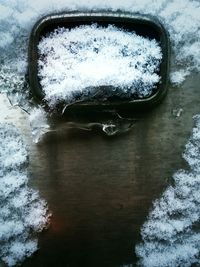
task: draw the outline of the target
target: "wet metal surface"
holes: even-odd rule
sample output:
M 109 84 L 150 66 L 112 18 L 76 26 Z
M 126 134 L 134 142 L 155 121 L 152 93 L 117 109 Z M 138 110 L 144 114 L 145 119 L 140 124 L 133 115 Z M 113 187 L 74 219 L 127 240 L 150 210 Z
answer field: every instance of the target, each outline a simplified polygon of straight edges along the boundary
M 154 110 L 143 116 L 135 124 L 131 131 L 116 137 L 106 137 L 100 134 L 88 131 L 74 130 L 61 130 L 47 134 L 43 142 L 37 145 L 30 145 L 30 167 L 31 179 L 30 184 L 40 191 L 41 197 L 45 198 L 53 215 L 52 216 L 50 228 L 45 232 L 41 234 L 39 244 L 41 248 L 38 253 L 24 263 L 23 267 L 61 267 L 66 266 L 80 267 L 84 266 L 91 267 L 120 267 L 126 264 L 135 264 L 134 246 L 140 239 L 140 228 L 146 217 L 154 199 L 156 199 L 170 182 L 171 175 L 179 168 L 187 167 L 181 157 L 184 147 L 192 129 L 193 123 L 192 115 L 200 112 L 199 100 L 200 96 L 200 76 L 194 75 L 187 80 L 181 88 L 170 88 L 167 96 L 163 103 Z

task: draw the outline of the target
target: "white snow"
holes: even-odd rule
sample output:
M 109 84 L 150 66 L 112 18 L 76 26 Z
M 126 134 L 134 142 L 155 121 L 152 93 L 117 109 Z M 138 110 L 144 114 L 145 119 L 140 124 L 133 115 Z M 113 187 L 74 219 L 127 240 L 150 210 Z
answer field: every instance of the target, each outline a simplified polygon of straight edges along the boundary
M 50 33 L 47 37 L 43 37 L 38 46 L 39 50 L 38 71 L 38 75 L 40 79 L 40 83 L 45 94 L 45 98 L 48 102 L 52 106 L 61 101 L 70 102 L 75 101 L 76 97 L 88 96 L 89 99 L 94 92 L 94 87 L 105 86 L 112 86 L 109 90 L 105 91 L 102 95 L 117 95 L 124 96 L 142 98 L 150 96 L 157 85 L 160 79 L 158 74 L 160 62 L 162 58 L 161 48 L 157 42 L 137 35 L 133 32 L 127 32 L 112 25 L 105 27 L 98 26 L 97 24 L 83 25 L 70 30 L 65 28 L 59 28 Z
M 19 263 L 20 263 L 27 257 L 31 256 L 37 249 L 37 240 L 35 236 L 36 233 L 42 231 L 47 225 L 49 216 L 47 212 L 47 206 L 45 201 L 39 198 L 38 192 L 28 187 L 27 183 L 28 181 L 27 169 L 28 161 L 28 156 L 26 148 L 18 131 L 12 124 L 0 123 L 0 260 L 4 261 L 9 266 L 14 266 Z
M 169 32 L 172 46 L 173 62 L 171 69 L 171 80 L 175 85 L 179 85 L 194 71 L 200 71 L 200 2 L 196 0 L 123 0 L 81 0 L 77 1 L 71 0 L 1 0 L 0 7 L 0 91 L 7 91 L 12 98 L 12 103 L 27 107 L 26 91 L 24 89 L 27 60 L 27 51 L 28 39 L 31 29 L 38 19 L 47 14 L 54 12 L 77 10 L 81 11 L 116 10 L 135 12 L 154 15 L 161 21 Z M 159 200 L 155 202 L 153 210 L 142 230 L 144 243 L 137 247 L 137 252 L 142 266 L 190 266 L 194 262 L 199 264 L 198 260 L 200 237 L 192 226 L 199 221 L 200 216 L 199 211 L 199 180 L 200 175 L 199 160 L 200 134 L 199 118 L 197 117 L 191 140 L 188 144 L 184 157 L 188 160 L 191 167 L 191 171 L 178 171 L 174 177 L 174 186 L 169 187 Z M 14 235 L 11 239 L 4 241 L 0 246 L 1 254 L 6 262 L 11 266 L 29 256 L 37 249 L 37 241 L 28 238 L 30 224 L 22 223 L 25 217 L 23 215 L 31 211 L 30 216 L 34 210 L 28 208 L 27 204 L 33 203 L 33 196 L 36 200 L 38 195 L 27 189 L 25 171 L 20 171 L 23 165 L 24 154 L 19 153 L 22 164 L 9 162 L 1 162 L 1 175 L 5 165 L 9 170 L 9 163 L 12 167 L 7 175 L 1 176 L 2 182 L 0 194 L 4 204 L 0 209 L 0 218 L 8 227 L 3 233 L 4 238 Z M 22 214 L 14 213 L 15 227 L 14 231 L 9 228 L 12 224 L 10 207 L 14 206 L 14 210 L 22 211 L 21 201 L 16 201 L 26 195 L 24 202 L 24 210 Z M 44 211 L 44 205 L 39 200 L 37 211 Z M 5 133 L 7 126 L 1 124 L 1 131 Z M 21 190 L 19 195 L 14 193 L 14 189 Z M 10 202 L 12 193 L 15 198 Z M 17 185 L 12 182 L 13 177 L 17 177 L 14 181 Z M 25 229 L 21 235 L 22 227 Z
M 1 25 L 0 30 L 0 34 L 5 37 L 1 39 L 1 43 L 0 44 L 3 51 L 9 51 L 13 46 L 18 48 L 12 53 L 16 58 L 20 58 L 25 62 L 27 58 L 26 55 L 27 41 L 30 31 L 35 22 L 43 15 L 53 12 L 77 10 L 83 11 L 92 10 L 98 11 L 99 9 L 104 10 L 118 10 L 156 15 L 164 25 L 168 29 L 172 43 L 173 53 L 175 57 L 175 64 L 179 66 L 182 70 L 184 72 L 186 64 L 188 67 L 187 71 L 198 70 L 200 69 L 199 44 L 200 28 L 199 30 L 200 17 L 199 19 L 200 5 L 199 1 L 184 0 L 180 1 L 176 0 L 159 0 L 154 1 L 146 0 L 134 0 L 136 1 L 127 0 L 122 2 L 117 0 L 99 1 L 101 0 L 79 0 L 81 1 L 63 0 L 46 0 L 42 1 L 22 0 L 17 1 L 15 0 L 9 1 L 1 0 L 0 11 L 1 15 L 0 20 Z M 5 53 L 0 56 L 5 58 Z M 13 69 L 16 67 L 11 64 Z M 18 42 L 15 41 L 17 37 Z
M 49 131 L 50 125 L 49 127 L 48 122 L 46 114 L 44 110 L 40 107 L 36 107 L 32 109 L 29 116 L 29 120 L 32 133 L 33 141 L 36 143 L 38 143 L 41 139 L 44 134 Z
M 171 73 L 170 78 L 171 82 L 175 85 L 179 86 L 182 82 L 183 83 L 186 77 L 189 76 L 190 72 L 186 70 L 180 69 L 182 70 L 175 71 Z
M 162 195 L 160 199 L 156 200 L 146 222 L 144 224 L 141 231 L 143 242 L 135 248 L 140 260 L 139 265 L 146 267 L 158 267 L 179 266 L 188 267 L 192 265 L 192 263 L 200 264 L 199 254 L 200 252 L 200 236 L 199 231 L 195 230 L 195 226 L 199 225 L 200 219 L 200 115 L 197 116 L 195 116 L 195 126 L 191 137 L 189 141 L 186 145 L 185 152 L 183 153 L 183 157 L 187 162 L 189 164 L 190 170 L 180 170 L 175 173 L 173 177 L 174 182 L 173 186 L 169 186 Z
M 1 38 L 0 45 L 0 58 L 1 62 L 0 77 L 1 90 L 12 91 L 12 101 L 19 104 L 27 109 L 27 90 L 23 90 L 25 82 L 24 75 L 26 73 L 27 59 L 27 53 L 28 39 L 31 29 L 38 19 L 47 14 L 54 12 L 78 10 L 81 11 L 94 11 L 103 10 L 137 12 L 144 14 L 148 14 L 156 16 L 164 25 L 169 32 L 172 48 L 173 59 L 170 78 L 175 85 L 180 85 L 191 72 L 200 70 L 200 26 L 200 19 L 199 15 L 200 11 L 200 2 L 196 0 L 193 1 L 189 0 L 159 0 L 154 1 L 146 0 L 124 0 L 126 1 L 112 0 L 103 1 L 97 0 L 83 0 L 77 1 L 67 0 L 46 0 L 42 1 L 22 0 L 10 0 L 12 1 L 1 0 L 0 7 L 0 34 Z M 17 78 L 13 80 L 12 76 Z M 88 76 L 89 72 L 85 71 Z M 177 73 L 177 67 L 179 70 Z

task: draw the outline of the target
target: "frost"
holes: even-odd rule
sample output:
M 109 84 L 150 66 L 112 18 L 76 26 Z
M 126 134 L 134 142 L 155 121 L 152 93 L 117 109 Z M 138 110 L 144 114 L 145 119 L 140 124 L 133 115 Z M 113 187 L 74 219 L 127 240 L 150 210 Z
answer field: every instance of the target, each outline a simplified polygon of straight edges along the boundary
M 91 97 L 94 87 L 105 86 L 112 86 L 107 91 L 103 92 L 104 96 L 120 94 L 121 96 L 134 98 L 134 95 L 140 98 L 148 97 L 152 94 L 160 78 L 157 74 L 162 56 L 161 49 L 156 41 L 136 35 L 134 32 L 127 32 L 114 26 L 103 27 L 93 24 L 90 26 L 80 26 L 70 30 L 63 28 L 59 28 L 50 33 L 48 37 L 43 37 L 38 46 L 40 56 L 38 61 L 40 82 L 44 91 L 46 100 L 53 106 L 58 102 L 63 101 L 70 102 L 75 101 L 76 95 L 79 99 L 85 96 Z
M 77 1 L 71 0 L 1 0 L 0 7 L 0 63 L 0 91 L 6 91 L 12 98 L 12 103 L 27 107 L 27 92 L 25 76 L 26 72 L 28 39 L 31 29 L 38 19 L 47 14 L 54 12 L 78 10 L 87 12 L 101 10 L 138 12 L 144 14 L 150 14 L 156 16 L 164 25 L 169 32 L 172 48 L 174 70 L 171 74 L 172 83 L 179 85 L 194 71 L 200 71 L 200 2 L 196 0 L 162 0 L 158 1 L 142 0 L 126 0 L 122 1 L 116 0 L 81 0 Z M 199 195 L 200 177 L 199 168 L 200 118 L 197 117 L 191 140 L 187 145 L 184 157 L 191 167 L 190 171 L 179 171 L 174 176 L 174 185 L 168 188 L 161 198 L 155 202 L 154 207 L 142 231 L 144 243 L 136 248 L 142 266 L 191 266 L 193 262 L 199 264 L 198 257 L 200 246 L 200 236 L 195 230 L 194 225 L 199 222 Z M 9 266 L 14 266 L 17 262 L 21 262 L 25 257 L 31 255 L 37 248 L 37 240 L 29 238 L 32 228 L 40 230 L 46 221 L 45 210 L 45 202 L 38 200 L 38 194 L 28 188 L 26 184 L 26 173 L 27 155 L 24 149 L 23 143 L 11 126 L 1 126 L 0 166 L 0 203 L 4 203 L 0 208 L 0 224 L 2 228 L 1 235 L 6 241 L 0 240 L 0 255 Z M 17 148 L 21 147 L 21 152 L 10 146 L 10 151 L 14 150 L 12 156 L 16 152 L 19 157 L 19 161 L 14 157 L 2 157 L 3 153 L 7 154 L 3 138 L 7 139 L 12 133 L 17 143 Z M 41 223 L 36 221 L 36 225 L 30 222 L 35 215 Z M 8 231 L 14 222 L 15 232 Z M 26 206 L 27 202 L 31 208 Z M 12 184 L 13 176 L 15 178 Z M 2 153 L 1 147 L 4 149 Z
M 44 134 L 49 131 L 50 126 L 49 126 L 46 114 L 44 110 L 40 107 L 38 108 L 34 108 L 31 110 L 29 118 L 30 124 L 32 131 L 33 141 L 36 143 L 38 143 L 41 139 Z
M 14 266 L 33 254 L 37 249 L 37 239 L 35 238 L 35 234 L 43 230 L 43 228 L 47 226 L 49 215 L 47 212 L 47 206 L 45 201 L 40 198 L 38 192 L 29 188 L 27 184 L 28 180 L 27 172 L 28 156 L 26 148 L 20 136 L 20 134 L 12 124 L 0 123 L 0 259 L 5 262 L 9 266 Z
M 187 70 L 181 69 L 182 70 L 172 72 L 170 76 L 171 83 L 177 86 L 181 85 L 184 82 L 185 78 L 191 73 Z
M 172 84 L 180 85 L 189 74 L 195 70 L 200 71 L 200 38 L 200 19 L 199 15 L 200 11 L 200 5 L 199 1 L 183 0 L 182 1 L 174 0 L 167 1 L 167 0 L 154 1 L 146 0 L 137 0 L 133 1 L 129 0 L 121 1 L 110 0 L 106 1 L 95 0 L 81 1 L 63 0 L 36 1 L 28 0 L 15 0 L 9 1 L 2 0 L 0 6 L 0 31 L 1 37 L 0 46 L 2 65 L 5 69 L 6 66 L 17 77 L 19 74 L 23 76 L 26 72 L 25 67 L 27 64 L 27 53 L 28 39 L 31 29 L 37 20 L 48 13 L 56 12 L 77 10 L 82 11 L 96 11 L 101 10 L 138 12 L 144 14 L 150 14 L 156 16 L 164 25 L 169 32 L 172 45 L 172 52 L 174 56 L 174 66 L 175 72 L 173 71 L 171 75 Z M 17 94 L 16 101 L 22 105 L 28 101 L 24 99 L 24 95 L 23 84 L 13 90 L 13 94 Z M 4 72 L 4 78 L 10 81 L 9 72 Z M 16 80 L 12 79 L 12 87 L 20 83 Z M 0 90 L 4 89 L 10 91 L 9 87 L 2 86 Z M 177 67 L 181 70 L 177 72 Z M 89 72 L 86 71 L 89 77 Z M 20 96 L 22 99 L 20 102 Z
M 200 116 L 195 116 L 195 126 L 191 137 L 182 156 L 188 163 L 190 167 L 190 171 L 180 170 L 173 175 L 174 185 L 168 187 L 159 199 L 154 202 L 153 208 L 142 228 L 141 232 L 143 243 L 137 246 L 136 249 L 137 254 L 140 258 L 138 265 L 146 267 L 174 266 L 191 266 L 193 263 L 200 264 L 199 254 L 200 252 L 200 234 L 195 230 L 195 226 L 199 224 L 200 220 Z
M 4 47 L 8 45 L 13 42 L 13 36 L 9 33 L 3 33 L 5 32 L 1 33 L 0 46 L 0 47 Z

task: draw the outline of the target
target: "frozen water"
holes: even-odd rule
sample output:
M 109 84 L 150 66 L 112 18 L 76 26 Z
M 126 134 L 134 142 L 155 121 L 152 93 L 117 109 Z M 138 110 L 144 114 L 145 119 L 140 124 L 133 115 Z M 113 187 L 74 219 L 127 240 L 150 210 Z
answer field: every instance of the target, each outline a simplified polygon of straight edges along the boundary
M 179 85 L 184 82 L 185 78 L 191 73 L 187 70 L 186 70 L 180 69 L 182 70 L 172 72 L 170 76 L 171 81 L 173 84 L 178 86 Z
M 36 143 L 38 143 L 43 135 L 47 132 L 48 132 L 50 127 L 48 124 L 48 122 L 46 114 L 44 110 L 40 107 L 36 107 L 31 110 L 29 118 L 30 125 L 32 132 L 33 141 Z
M 196 0 L 157 0 L 153 1 L 147 0 L 81 0 L 77 1 L 67 0 L 0 0 L 0 7 L 0 90 L 5 91 L 12 97 L 12 103 L 27 107 L 27 91 L 25 77 L 27 62 L 27 50 L 28 38 L 32 27 L 39 18 L 52 12 L 77 10 L 81 11 L 102 10 L 116 10 L 136 12 L 155 15 L 162 22 L 169 32 L 174 60 L 171 67 L 171 81 L 176 85 L 180 85 L 188 75 L 195 71 L 200 71 L 200 2 Z M 199 220 L 199 161 L 200 125 L 198 116 L 192 137 L 186 148 L 184 156 L 191 166 L 190 171 L 178 171 L 174 177 L 174 185 L 168 188 L 163 194 L 160 200 L 156 201 L 147 221 L 143 227 L 142 234 L 144 243 L 137 247 L 137 252 L 142 266 L 189 266 L 193 263 L 199 264 L 198 260 L 200 237 L 195 230 L 195 225 Z M 30 221 L 25 220 L 25 216 L 31 209 L 31 212 L 41 210 L 41 218 L 45 219 L 40 225 L 46 222 L 46 216 L 42 217 L 43 212 L 45 213 L 44 203 L 36 200 L 38 195 L 27 188 L 25 165 L 23 161 L 24 154 L 20 154 L 21 164 L 15 162 L 1 162 L 2 165 L 9 169 L 9 163 L 11 164 L 10 173 L 4 176 L 0 193 L 6 204 L 1 207 L 0 212 L 1 223 L 6 223 L 7 228 L 1 224 L 2 233 L 0 249 L 1 257 L 11 266 L 33 253 L 37 247 L 37 241 L 29 238 L 31 227 L 40 230 L 38 226 L 31 225 Z M 8 228 L 12 225 L 10 208 L 19 212 L 14 212 L 15 228 Z M 5 124 L 1 126 L 1 130 L 4 134 L 8 127 Z M 39 204 L 30 209 L 25 203 L 32 205 L 35 201 Z M 20 202 L 17 198 L 24 199 L 24 211 Z M 12 183 L 12 177 L 20 177 L 15 179 L 17 185 Z M 14 194 L 14 188 L 19 189 L 20 194 Z M 10 203 L 12 193 L 16 198 Z M 2 167 L 1 176 L 5 168 Z
M 30 105 L 28 105 L 29 89 L 27 86 L 25 76 L 27 64 L 27 55 L 28 39 L 31 29 L 38 19 L 47 14 L 54 12 L 78 10 L 81 11 L 96 11 L 100 10 L 130 12 L 138 12 L 144 14 L 150 14 L 156 16 L 164 25 L 168 31 L 170 36 L 172 47 L 173 61 L 171 65 L 171 82 L 175 85 L 180 85 L 191 72 L 200 70 L 200 38 L 200 19 L 199 15 L 200 9 L 200 1 L 184 0 L 180 1 L 176 0 L 159 0 L 154 1 L 146 0 L 127 0 L 123 1 L 115 0 L 86 0 L 73 1 L 71 0 L 45 0 L 41 1 L 37 0 L 10 0 L 12 1 L 1 0 L 0 5 L 0 34 L 1 38 L 0 45 L 0 91 L 7 91 L 13 104 L 22 106 L 26 110 L 30 110 Z M 90 77 L 89 73 L 85 73 Z
M 62 0 L 37 1 L 27 0 L 15 0 L 9 1 L 1 0 L 0 7 L 0 33 L 1 37 L 0 48 L 1 53 L 0 56 L 1 63 L 0 72 L 0 77 L 1 91 L 5 90 L 12 93 L 12 102 L 16 104 L 25 105 L 27 110 L 27 96 L 26 84 L 24 76 L 26 72 L 27 60 L 27 50 L 28 38 L 32 27 L 37 20 L 44 15 L 52 12 L 77 10 L 84 11 L 112 10 L 114 11 L 118 10 L 125 11 L 136 12 L 155 15 L 165 26 L 169 32 L 172 45 L 172 51 L 175 58 L 171 70 L 171 81 L 176 85 L 181 84 L 191 71 L 200 69 L 200 58 L 199 51 L 200 41 L 199 43 L 200 31 L 199 27 L 200 21 L 199 15 L 200 9 L 200 5 L 199 1 L 181 0 L 183 1 L 173 0 L 169 1 L 165 0 L 156 1 L 142 0 L 138 0 L 134 1 L 128 0 L 122 2 L 113 0 L 104 1 L 96 0 L 81 0 L 76 2 L 69 0 L 68 1 Z M 177 73 L 177 66 L 179 70 Z M 174 74 L 174 69 L 176 69 Z
M 143 243 L 137 246 L 136 249 L 137 254 L 140 258 L 139 266 L 150 267 L 187 266 L 191 266 L 193 263 L 200 264 L 199 254 L 200 252 L 200 234 L 195 228 L 200 222 L 200 141 L 200 115 L 195 116 L 195 126 L 191 137 L 189 141 L 186 145 L 185 152 L 183 153 L 183 157 L 190 166 L 190 170 L 180 170 L 175 173 L 173 177 L 174 182 L 173 186 L 169 186 L 162 195 L 160 199 L 156 200 L 146 222 L 144 224 L 141 231 Z
M 133 32 L 127 32 L 114 26 L 102 27 L 94 24 L 90 26 L 80 26 L 70 30 L 63 28 L 59 28 L 50 33 L 47 37 L 43 37 L 38 46 L 40 56 L 38 62 L 40 83 L 45 94 L 45 98 L 52 107 L 61 101 L 70 102 L 75 101 L 77 95 L 79 99 L 85 96 L 90 97 L 95 87 L 104 86 L 113 86 L 109 90 L 105 91 L 103 97 L 118 94 L 123 97 L 142 98 L 150 96 L 160 79 L 158 74 L 159 66 L 162 57 L 160 45 L 155 41 L 137 35 Z
M 49 216 L 47 212 L 47 206 L 44 200 L 40 199 L 38 192 L 28 187 L 27 183 L 28 179 L 27 173 L 28 157 L 27 151 L 19 132 L 12 124 L 0 123 L 0 260 L 4 261 L 9 266 L 13 266 L 23 261 L 27 257 L 37 250 L 37 240 L 35 236 L 35 233 L 42 231 L 45 226 L 47 226 Z

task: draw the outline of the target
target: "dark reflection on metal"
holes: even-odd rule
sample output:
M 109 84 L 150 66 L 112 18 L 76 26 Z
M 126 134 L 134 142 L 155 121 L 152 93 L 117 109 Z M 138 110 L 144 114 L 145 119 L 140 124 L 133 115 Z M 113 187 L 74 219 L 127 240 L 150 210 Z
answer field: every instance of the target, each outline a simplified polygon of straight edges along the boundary
M 113 112 L 109 113 L 108 113 L 107 117 L 105 113 L 104 112 L 103 116 L 100 116 L 90 121 L 88 121 L 84 118 L 77 120 L 70 121 L 60 120 L 60 123 L 58 118 L 53 120 L 54 122 L 50 124 L 54 124 L 55 129 L 61 125 L 62 125 L 62 128 L 69 129 L 69 128 L 74 129 L 78 129 L 88 131 L 98 131 L 108 136 L 113 136 L 121 134 L 129 131 L 135 124 L 137 119 L 122 117 L 120 114 Z
M 53 214 L 49 230 L 40 236 L 40 249 L 34 257 L 24 263 L 22 267 L 124 267 L 128 265 L 136 266 L 137 259 L 134 254 L 134 248 L 140 239 L 140 229 L 147 216 L 153 202 L 169 184 L 168 180 L 177 169 L 186 168 L 181 155 L 192 128 L 193 122 L 192 116 L 200 112 L 199 103 L 199 90 L 200 76 L 193 76 L 184 84 L 183 88 L 169 88 L 169 93 L 162 104 L 150 112 L 135 116 L 134 130 L 130 131 L 125 134 L 111 138 L 89 131 L 81 131 L 77 129 L 65 129 L 67 123 L 64 118 L 52 125 L 56 130 L 47 134 L 41 143 L 35 147 L 37 154 L 30 154 L 30 171 L 33 177 L 30 181 L 33 187 L 37 188 L 42 196 L 47 200 L 49 207 Z M 80 127 L 89 122 L 96 122 L 90 113 L 90 117 L 79 117 L 74 114 L 68 122 L 76 120 Z M 175 109 L 179 109 L 181 106 L 184 110 L 180 116 L 176 117 L 171 113 Z M 101 117 L 102 122 L 113 119 L 113 113 L 106 113 L 106 118 Z M 124 118 L 130 118 L 125 114 L 119 114 Z

